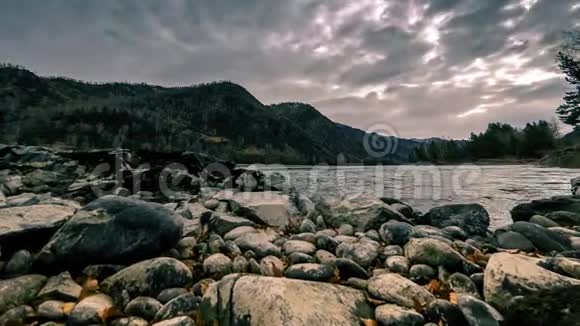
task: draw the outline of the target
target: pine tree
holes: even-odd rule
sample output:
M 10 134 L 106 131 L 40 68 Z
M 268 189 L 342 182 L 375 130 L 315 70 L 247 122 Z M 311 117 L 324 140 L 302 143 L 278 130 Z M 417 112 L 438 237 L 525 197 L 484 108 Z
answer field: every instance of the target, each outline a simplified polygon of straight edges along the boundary
M 573 88 L 565 93 L 564 102 L 556 111 L 563 123 L 576 127 L 580 124 L 580 31 L 571 31 L 564 34 L 566 39 L 561 48 L 557 56 L 557 57 L 561 71 L 566 75 L 566 79 Z

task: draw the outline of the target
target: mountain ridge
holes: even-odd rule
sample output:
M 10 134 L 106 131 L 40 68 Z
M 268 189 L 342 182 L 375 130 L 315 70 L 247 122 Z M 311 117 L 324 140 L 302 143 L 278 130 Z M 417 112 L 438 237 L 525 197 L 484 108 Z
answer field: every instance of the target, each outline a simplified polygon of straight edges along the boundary
M 133 149 L 145 149 L 162 151 L 193 150 L 244 163 L 274 163 L 297 164 L 382 162 L 395 164 L 407 162 L 414 149 L 420 145 L 419 141 L 397 138 L 398 145 L 403 144 L 396 152 L 378 156 L 367 152 L 364 144 L 366 132 L 332 121 L 308 103 L 290 102 L 265 105 L 244 87 L 229 81 L 222 81 L 189 86 L 167 87 L 137 83 L 90 83 L 62 77 L 41 77 L 19 66 L 1 65 L 0 73 L 0 142 L 33 145 L 71 146 L 86 149 L 123 147 Z M 393 138 L 379 136 L 379 140 L 392 142 Z

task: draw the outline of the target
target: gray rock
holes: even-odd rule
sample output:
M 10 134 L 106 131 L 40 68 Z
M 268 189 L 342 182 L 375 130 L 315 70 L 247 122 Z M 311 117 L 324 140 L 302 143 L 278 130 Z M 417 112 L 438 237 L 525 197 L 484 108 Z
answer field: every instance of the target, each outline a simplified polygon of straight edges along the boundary
M 186 316 L 181 316 L 183 317 L 178 317 L 163 321 L 154 324 L 151 326 L 196 326 L 196 324 L 191 318 Z
M 67 322 L 67 326 L 79 326 L 99 324 L 103 324 L 110 309 L 114 308 L 113 300 L 108 296 L 104 294 L 96 294 L 83 299 L 74 307 L 69 316 Z
M 309 263 L 304 264 L 299 264 L 290 266 L 285 272 L 285 276 L 289 278 L 320 282 L 326 282 L 330 280 L 335 274 L 335 270 L 334 266 L 330 265 L 317 264 Z
M 288 257 L 287 256 L 289 265 L 301 264 L 306 263 L 315 263 L 316 259 L 313 257 L 309 255 L 301 253 L 291 253 Z
M 413 281 L 419 284 L 425 284 L 437 277 L 437 271 L 428 265 L 422 264 L 417 264 L 410 267 L 409 273 L 409 278 Z
M 398 274 L 388 273 L 371 278 L 368 282 L 368 291 L 374 298 L 408 308 L 414 308 L 416 304 L 425 306 L 436 299 L 428 290 Z
M 219 279 L 228 274 L 232 273 L 232 262 L 230 258 L 220 253 L 218 253 L 210 256 L 203 261 L 203 269 L 206 274 L 215 279 Z
M 335 203 L 331 207 L 332 214 L 326 218 L 326 222 L 329 226 L 338 227 L 345 223 L 350 224 L 354 227 L 355 231 L 359 231 L 364 232 L 373 229 L 378 229 L 384 223 L 390 220 L 408 221 L 406 217 L 389 206 L 376 197 L 364 195 L 354 195 L 345 198 L 339 202 Z
M 305 241 L 314 244 L 316 244 L 316 235 L 313 233 L 302 233 L 298 234 L 295 234 L 290 237 L 290 240 L 296 240 Z
M 452 326 L 456 325 L 459 326 L 468 325 L 466 320 L 462 312 L 457 305 L 453 304 L 446 300 L 438 299 L 433 301 L 425 307 L 425 309 L 423 313 L 427 320 L 435 323 L 439 326 L 442 321 L 446 325 Z
M 479 204 L 456 204 L 454 205 L 448 205 L 434 208 L 422 217 L 423 223 L 442 228 L 450 226 L 459 226 L 469 236 L 478 235 L 485 236 L 489 228 L 490 220 L 488 212 Z
M 382 225 L 379 230 L 379 234 L 383 242 L 387 244 L 396 245 L 404 245 L 409 241 L 411 233 L 413 226 L 408 223 L 392 220 Z
M 357 289 L 366 291 L 368 287 L 368 282 L 367 280 L 353 277 L 350 278 L 349 277 L 345 283 L 345 285 L 346 285 Z
M 391 272 L 406 275 L 409 273 L 409 261 L 406 257 L 402 256 L 392 256 L 387 258 L 385 265 Z
M 471 295 L 477 298 L 481 298 L 477 287 L 475 283 L 467 276 L 463 274 L 459 273 L 454 273 L 449 277 L 448 281 L 449 287 L 453 292 L 458 293 L 462 293 Z
M 424 322 L 424 319 L 422 315 L 413 310 L 408 309 L 391 304 L 385 304 L 378 306 L 375 310 L 375 318 L 379 323 L 380 325 L 387 326 L 422 326 Z
M 208 199 L 210 200 L 206 200 L 203 204 L 203 206 L 207 209 L 211 210 L 215 210 L 219 205 L 219 201 L 215 199 Z
M 27 275 L 0 281 L 0 314 L 8 310 L 28 303 L 35 298 L 46 282 L 47 278 L 41 275 Z
M 297 252 L 306 254 L 311 255 L 315 253 L 316 251 L 316 246 L 311 243 L 305 241 L 295 240 L 289 240 L 284 243 L 283 248 L 284 252 L 288 255 Z
M 145 297 L 141 296 L 134 299 L 129 302 L 126 306 L 124 310 L 125 314 L 132 316 L 137 316 L 142 318 L 148 321 L 152 320 L 158 312 L 163 306 L 160 302 L 154 299 L 149 297 Z
M 539 265 L 549 270 L 565 276 L 574 277 L 572 278 L 580 279 L 580 260 L 576 259 L 572 259 L 561 257 L 549 257 L 542 259 L 539 263 Z
M 572 211 L 554 211 L 547 214 L 546 217 L 562 226 L 566 226 L 571 227 L 580 225 L 580 214 L 576 212 Z
M 160 303 L 164 304 L 177 297 L 186 293 L 188 293 L 188 290 L 184 288 L 170 288 L 162 291 L 160 293 L 157 297 L 157 299 Z
M 442 266 L 452 271 L 462 271 L 469 270 L 468 274 L 472 274 L 471 269 L 473 264 L 467 261 L 460 253 L 456 251 L 449 245 L 439 240 L 427 238 L 420 239 L 414 239 L 410 240 L 405 247 L 405 254 L 412 264 L 425 264 L 434 267 Z
M 531 217 L 529 222 L 532 223 L 539 225 L 546 228 L 555 227 L 559 227 L 560 225 L 556 222 L 553 220 L 541 215 L 535 215 Z
M 379 232 L 376 230 L 367 230 L 364 235 L 368 238 L 375 241 L 380 242 L 381 240 Z
M 320 232 L 315 235 L 315 243 L 318 248 L 332 252 L 334 252 L 336 249 L 339 243 L 332 237 L 328 235 L 321 232 Z
M 226 246 L 225 242 L 218 234 L 212 233 L 207 241 L 209 253 L 214 254 L 219 253 L 225 251 Z
M 484 283 L 484 296 L 486 302 L 501 310 L 506 308 L 511 300 L 517 296 L 525 296 L 532 295 L 540 291 L 551 290 L 556 290 L 556 291 L 574 286 L 580 287 L 580 281 L 560 275 L 543 268 L 538 264 L 541 260 L 520 255 L 514 255 L 506 253 L 498 253 L 492 255 L 485 270 Z M 558 307 L 547 305 L 540 309 L 555 311 L 559 311 Z M 560 303 L 567 303 L 569 298 L 562 297 Z
M 397 245 L 388 245 L 390 246 L 386 246 L 383 251 L 383 256 L 387 258 L 391 256 L 400 256 L 404 255 L 404 251 L 403 248 Z
M 28 324 L 30 320 L 36 316 L 33 309 L 29 306 L 19 306 L 9 310 L 0 316 L 0 325 L 4 325 L 8 326 L 13 325 L 24 325 Z
M 468 294 L 457 294 L 457 304 L 470 326 L 490 326 L 494 325 L 499 326 L 503 325 L 504 320 L 501 314 L 495 309 L 484 301 L 480 300 L 475 297 Z
M 83 267 L 90 264 L 109 263 L 126 263 L 152 257 L 174 247 L 179 240 L 183 227 L 181 217 L 161 205 L 121 197 L 105 196 L 89 204 L 76 214 L 61 228 L 57 232 L 41 251 L 36 260 L 42 266 L 58 269 L 69 267 Z
M 257 231 L 255 228 L 246 226 L 242 226 L 234 229 L 225 234 L 223 238 L 227 241 L 233 241 L 240 237 L 241 236 L 247 233 L 256 233 Z
M 371 266 L 378 257 L 379 254 L 380 244 L 375 241 L 369 239 L 361 238 L 358 242 L 352 243 L 341 243 L 337 248 L 336 253 L 339 258 L 346 258 L 352 260 L 364 268 Z
M 194 249 L 197 244 L 197 240 L 193 237 L 184 237 L 177 243 L 176 248 L 179 252 L 179 257 L 182 259 L 190 259 L 194 257 Z
M 332 253 L 325 250 L 318 250 L 315 254 L 316 261 L 319 263 L 324 264 L 330 263 L 336 261 L 337 257 L 333 254 Z
M 319 282 L 313 282 L 283 278 L 277 278 L 253 276 L 230 275 L 209 289 L 202 301 L 201 313 L 204 317 L 204 321 L 209 324 L 218 324 L 223 326 L 244 324 L 255 325 L 286 325 L 290 326 L 309 325 L 358 325 L 361 319 L 370 319 L 374 316 L 373 310 L 362 291 L 342 286 Z
M 342 224 L 338 229 L 337 231 L 339 235 L 352 236 L 354 235 L 354 229 L 351 225 L 347 224 Z
M 327 227 L 327 225 L 325 221 L 324 217 L 319 215 L 319 216 L 316 217 L 315 221 L 317 228 L 322 229 L 326 229 Z
M 145 320 L 139 317 L 132 316 L 130 317 L 125 317 L 117 319 L 112 321 L 110 325 L 113 326 L 147 326 L 149 325 L 148 321 Z
M 65 317 L 64 308 L 64 302 L 60 301 L 53 300 L 49 300 L 44 302 L 38 306 L 37 310 L 39 318 L 50 320 L 61 320 Z
M 418 225 L 413 227 L 411 233 L 410 238 L 433 238 L 441 240 L 446 242 L 451 243 L 450 239 L 447 239 L 447 235 L 440 229 L 432 226 L 426 225 Z
M 500 248 L 509 249 L 514 249 L 521 250 L 527 252 L 531 252 L 535 250 L 534 245 L 526 237 L 519 233 L 511 231 L 501 231 L 497 230 L 496 233 L 496 239 Z
M 453 240 L 463 240 L 467 239 L 468 236 L 464 230 L 457 226 L 449 226 L 441 229 L 441 231 L 445 234 L 447 238 L 449 238 Z
M 58 205 L 35 205 L 33 206 L 4 208 L 0 209 L 0 244 L 5 247 L 15 243 L 37 243 L 41 246 L 43 245 L 42 241 L 47 241 L 53 233 L 57 231 L 75 212 L 74 208 Z
M 238 256 L 234 258 L 232 265 L 232 272 L 235 273 L 247 273 L 249 269 L 249 264 L 247 259 L 243 256 Z
M 245 218 L 235 216 L 231 216 L 222 214 L 213 214 L 209 225 L 210 229 L 220 235 L 224 235 L 229 232 L 239 227 L 256 227 L 255 223 Z
M 4 274 L 10 277 L 20 276 L 28 273 L 32 265 L 32 257 L 30 253 L 26 250 L 20 250 L 14 253 L 4 268 Z
M 106 293 L 112 296 L 116 302 L 120 302 L 122 292 L 126 290 L 129 294 L 131 298 L 139 296 L 143 296 L 156 297 L 164 289 L 179 287 L 184 287 L 193 281 L 191 272 L 187 266 L 181 262 L 172 258 L 155 258 L 132 265 L 105 279 L 100 288 Z
M 347 258 L 339 258 L 334 261 L 335 266 L 338 268 L 341 279 L 347 279 L 353 277 L 364 279 L 368 279 L 368 274 L 366 270 L 358 264 L 352 260 Z
M 270 242 L 275 240 L 275 238 L 262 232 L 257 232 L 255 233 L 246 233 L 237 238 L 234 242 L 241 249 L 245 251 L 252 250 L 259 258 L 272 255 L 279 257 L 281 256 L 281 249 Z
M 261 275 L 262 271 L 261 269 L 261 265 L 253 258 L 252 258 L 248 260 L 249 268 L 249 272 L 255 274 Z
M 157 313 L 154 318 L 154 322 L 171 319 L 176 317 L 193 315 L 197 311 L 199 307 L 201 302 L 201 298 L 196 296 L 191 293 L 187 293 L 173 299 L 163 306 Z
M 568 246 L 564 245 L 563 243 L 559 242 L 557 236 L 552 232 L 541 226 L 527 222 L 516 222 L 511 226 L 512 230 L 519 233 L 523 235 L 527 238 L 533 243 L 535 247 L 544 252 L 550 252 L 554 251 L 559 252 L 569 249 Z
M 257 217 L 269 225 L 278 227 L 288 224 L 289 218 L 292 216 L 299 215 L 299 211 L 288 195 L 273 191 L 266 191 L 264 192 L 240 192 L 233 195 L 230 199 L 230 205 L 232 205 L 250 210 Z
M 49 278 L 46 284 L 43 288 L 38 294 L 38 298 L 42 300 L 51 299 L 55 300 L 68 301 L 76 302 L 80 298 L 82 287 L 75 282 L 72 278 L 69 272 L 64 272 L 56 276 Z
M 310 220 L 308 219 L 304 219 L 301 224 L 300 227 L 300 232 L 305 233 L 316 233 L 316 224 Z
M 285 268 L 285 263 L 278 258 L 274 256 L 267 256 L 262 259 L 260 263 L 260 267 L 261 275 L 268 276 L 275 276 L 279 277 L 283 275 L 283 272 Z

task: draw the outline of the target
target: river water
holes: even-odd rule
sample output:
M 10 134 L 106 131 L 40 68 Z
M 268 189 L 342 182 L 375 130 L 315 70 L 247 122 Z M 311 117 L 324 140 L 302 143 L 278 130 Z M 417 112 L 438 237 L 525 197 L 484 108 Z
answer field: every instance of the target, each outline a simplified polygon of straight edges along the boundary
M 317 193 L 329 196 L 338 196 L 366 194 L 382 197 L 391 197 L 402 199 L 416 209 L 424 212 L 433 207 L 453 203 L 481 203 L 491 215 L 491 227 L 496 228 L 511 223 L 510 209 L 520 203 L 553 196 L 570 194 L 570 180 L 580 175 L 580 170 L 540 167 L 529 165 L 492 165 L 422 166 L 407 165 L 403 166 L 349 166 L 337 167 L 319 166 L 315 167 L 309 166 L 258 166 L 262 170 L 267 172 L 278 172 L 284 174 L 296 188 L 309 194 Z

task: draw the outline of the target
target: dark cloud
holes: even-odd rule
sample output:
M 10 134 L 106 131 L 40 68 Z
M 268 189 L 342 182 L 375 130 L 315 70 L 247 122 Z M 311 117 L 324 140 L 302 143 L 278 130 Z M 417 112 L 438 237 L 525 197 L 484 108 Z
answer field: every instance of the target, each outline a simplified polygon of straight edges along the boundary
M 433 136 L 466 137 L 472 131 L 481 131 L 491 121 L 503 121 L 521 124 L 533 119 L 550 119 L 561 100 L 564 83 L 553 57 L 563 30 L 579 27 L 580 9 L 569 0 L 320 0 L 222 0 L 204 1 L 182 0 L 117 0 L 54 1 L 8 0 L 0 3 L 0 53 L 2 60 L 27 66 L 40 74 L 61 75 L 96 81 L 133 81 L 169 85 L 185 85 L 216 80 L 232 80 L 246 87 L 265 103 L 297 100 L 312 103 L 325 114 L 336 121 L 365 129 L 381 123 L 391 125 L 405 137 L 428 137 Z

